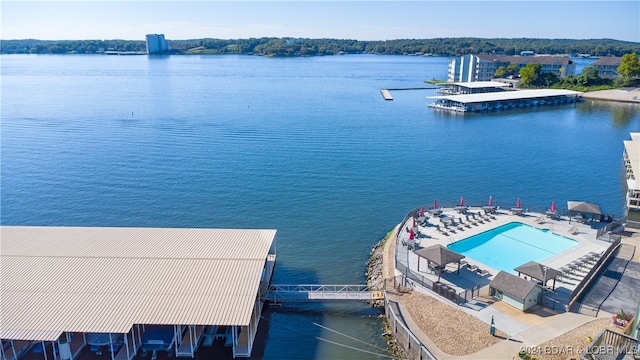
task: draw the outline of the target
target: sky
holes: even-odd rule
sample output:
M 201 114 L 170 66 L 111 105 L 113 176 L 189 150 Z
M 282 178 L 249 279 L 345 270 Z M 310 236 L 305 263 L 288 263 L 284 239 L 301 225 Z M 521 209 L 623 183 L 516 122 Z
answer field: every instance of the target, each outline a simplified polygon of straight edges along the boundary
M 510 38 L 526 38 L 611 39 L 640 42 L 640 1 L 550 0 L 529 1 L 519 0 L 482 1 L 442 0 L 384 1 L 291 0 L 287 1 L 221 1 L 207 0 L 185 1 L 150 0 L 134 1 L 123 0 L 101 1 L 57 1 L 51 0 L 31 1 L 1 0 L 0 5 L 1 18 L 0 39 L 82 40 L 89 39 L 103 39 L 144 40 L 146 34 L 161 33 L 169 40 L 212 38 L 229 39 L 273 37 L 327 38 L 365 40 L 423 39 L 450 37 Z

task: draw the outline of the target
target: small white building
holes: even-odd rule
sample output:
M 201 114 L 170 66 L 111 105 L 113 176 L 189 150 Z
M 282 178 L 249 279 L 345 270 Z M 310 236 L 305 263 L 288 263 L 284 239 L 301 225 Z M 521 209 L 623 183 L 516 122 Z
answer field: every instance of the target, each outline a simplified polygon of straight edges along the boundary
M 542 288 L 535 282 L 527 280 L 501 270 L 490 283 L 490 295 L 495 297 L 508 304 L 522 311 L 524 311 L 539 303 L 542 293 Z

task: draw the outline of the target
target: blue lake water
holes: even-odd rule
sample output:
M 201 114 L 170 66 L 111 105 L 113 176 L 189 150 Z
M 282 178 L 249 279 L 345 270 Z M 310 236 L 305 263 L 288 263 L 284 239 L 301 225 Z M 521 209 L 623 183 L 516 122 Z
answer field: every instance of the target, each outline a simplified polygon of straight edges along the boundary
M 548 230 L 541 230 L 519 222 L 512 222 L 488 231 L 483 232 L 466 239 L 447 245 L 448 248 L 491 267 L 495 269 L 513 273 L 515 268 L 530 261 L 540 262 L 543 260 L 577 245 L 575 240 L 555 234 Z
M 3 225 L 277 228 L 277 264 L 274 283 L 362 284 L 369 250 L 412 209 L 438 200 L 442 206 L 451 205 L 463 195 L 470 206 L 487 200 L 491 194 L 496 205 L 511 207 L 520 196 L 524 208 L 541 211 L 555 200 L 559 211 L 566 211 L 566 200 L 584 200 L 598 203 L 606 214 L 624 215 L 623 141 L 640 128 L 639 106 L 588 101 L 579 105 L 498 113 L 457 116 L 428 109 L 426 96 L 435 95 L 435 90 L 393 91 L 394 101 L 383 101 L 380 88 L 425 87 L 424 79 L 445 79 L 448 58 L 360 55 L 302 58 L 270 58 L 246 56 L 176 56 L 162 57 L 78 55 L 2 55 L 1 60 L 1 221 Z M 376 356 L 324 341 L 328 340 L 379 354 L 384 346 L 377 311 L 360 304 L 324 304 L 292 305 L 266 313 L 266 344 L 255 350 L 255 359 L 368 359 Z M 315 322 L 380 348 L 369 346 L 316 326 Z

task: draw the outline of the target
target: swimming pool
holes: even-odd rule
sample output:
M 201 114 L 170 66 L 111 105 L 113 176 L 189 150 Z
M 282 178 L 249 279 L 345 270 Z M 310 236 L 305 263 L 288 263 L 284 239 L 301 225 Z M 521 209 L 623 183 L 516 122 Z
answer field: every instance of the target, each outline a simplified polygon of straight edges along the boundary
M 464 255 L 469 258 L 487 265 L 493 268 L 511 273 L 515 273 L 513 269 L 530 261 L 539 262 L 543 260 L 577 245 L 577 241 L 553 233 L 545 229 L 540 229 L 518 222 L 512 222 L 494 229 L 478 234 L 466 239 L 458 241 L 447 246 L 450 249 Z

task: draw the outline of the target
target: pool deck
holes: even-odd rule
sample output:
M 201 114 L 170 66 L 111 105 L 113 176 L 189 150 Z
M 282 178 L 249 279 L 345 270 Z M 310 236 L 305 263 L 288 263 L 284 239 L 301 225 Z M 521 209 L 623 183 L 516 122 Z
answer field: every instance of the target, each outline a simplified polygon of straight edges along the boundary
M 459 306 L 417 285 L 415 290 L 462 310 L 488 324 L 494 318 L 497 328 L 509 335 L 507 339 L 469 356 L 456 357 L 442 352 L 424 334 L 410 318 L 405 319 L 416 335 L 438 359 L 511 359 L 524 346 L 536 346 L 596 319 L 592 316 L 564 311 L 564 306 L 556 306 L 555 310 L 548 307 L 535 306 L 532 311 L 522 312 L 500 301 L 493 301 L 484 290 L 480 292 L 480 297 L 465 304 Z M 423 248 L 435 244 L 446 245 L 512 222 L 520 222 L 541 229 L 547 229 L 557 234 L 574 240 L 578 243 L 569 249 L 541 261 L 545 265 L 557 269 L 591 252 L 601 253 L 611 244 L 596 239 L 597 230 L 589 225 L 569 220 L 566 216 L 553 219 L 539 213 L 513 214 L 507 209 L 498 209 L 493 217 L 480 223 L 463 225 L 453 233 L 445 235 L 439 231 L 437 226 L 442 227 L 442 215 L 467 222 L 466 216 L 450 208 L 443 208 L 441 216 L 431 216 L 427 213 L 428 223 L 424 226 L 417 224 L 416 247 Z M 464 267 L 457 275 L 457 266 L 450 264 L 439 280 L 460 291 L 467 289 L 476 284 L 488 284 L 498 270 L 465 257 L 467 263 L 489 271 L 484 277 Z M 565 303 L 568 296 L 581 279 L 580 275 L 585 276 L 589 268 L 577 270 L 576 277 L 556 282 L 556 289 L 551 292 L 552 281 L 547 282 L 549 289 L 546 294 L 556 298 L 559 304 Z M 407 256 L 410 269 L 418 271 L 418 257 L 404 245 L 397 244 L 393 241 L 387 245 L 393 248 L 386 252 L 387 257 L 403 259 Z M 420 273 L 432 281 L 437 281 L 437 274 L 428 272 L 426 260 L 420 260 Z M 409 235 L 404 227 L 399 227 L 398 241 L 409 241 Z M 483 214 L 483 209 L 471 207 L 467 213 Z M 597 317 L 611 317 L 610 313 L 602 312 Z M 395 275 L 402 275 L 396 268 Z M 402 314 L 408 314 L 405 308 Z M 411 225 L 411 219 L 406 223 Z
M 478 213 L 485 213 L 479 208 L 470 208 L 466 214 L 476 214 L 475 225 L 467 222 L 465 214 L 461 214 L 450 208 L 444 208 L 441 216 L 428 216 L 428 226 L 417 225 L 417 231 L 416 244 L 418 248 L 439 244 L 445 247 L 450 244 L 512 222 L 519 222 L 540 229 L 547 229 L 556 234 L 575 240 L 578 244 L 568 249 L 541 261 L 542 264 L 558 270 L 562 267 L 583 256 L 592 252 L 601 253 L 608 247 L 609 243 L 595 239 L 597 230 L 586 224 L 571 221 L 566 216 L 553 219 L 538 213 L 527 213 L 523 215 L 512 214 L 507 210 L 498 209 L 491 219 L 483 216 L 483 222 L 478 221 Z M 457 266 L 449 264 L 441 280 L 459 291 L 470 288 L 474 283 L 487 284 L 500 271 L 468 257 L 463 260 L 479 269 L 487 270 L 489 274 L 482 276 L 467 269 L 461 269 L 460 274 L 456 274 Z M 463 225 L 454 228 L 453 232 L 449 229 L 446 236 L 438 230 L 438 225 L 442 230 L 444 226 L 442 219 L 453 218 L 457 223 L 461 218 Z M 437 280 L 437 275 L 430 272 L 427 267 L 426 260 L 420 260 L 420 269 L 419 273 L 432 280 Z M 579 280 L 580 271 L 576 271 L 574 280 L 570 279 L 566 283 L 557 282 L 556 286 L 562 285 L 571 292 Z M 408 254 L 410 269 L 418 272 L 418 257 L 409 249 Z M 409 241 L 409 234 L 406 230 L 400 232 L 399 240 Z M 405 259 L 400 252 L 407 253 L 407 246 L 400 246 L 398 258 Z M 582 270 L 588 270 L 585 266 Z M 474 219 L 469 215 L 470 220 Z

